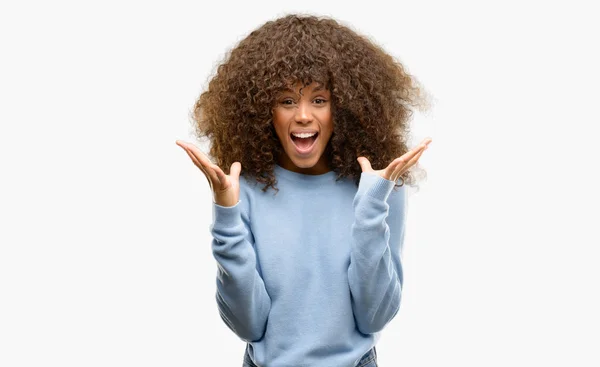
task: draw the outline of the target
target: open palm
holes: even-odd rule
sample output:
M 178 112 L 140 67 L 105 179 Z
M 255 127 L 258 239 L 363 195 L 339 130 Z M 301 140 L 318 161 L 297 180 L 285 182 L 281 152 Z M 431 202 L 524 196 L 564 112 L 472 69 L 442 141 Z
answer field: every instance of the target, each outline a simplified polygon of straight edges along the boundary
M 416 163 L 428 146 L 428 144 L 433 140 L 430 138 L 426 138 L 417 146 L 400 157 L 393 160 L 385 169 L 375 170 L 371 167 L 370 161 L 365 157 L 358 157 L 357 160 L 363 172 L 370 172 L 378 175 L 385 179 L 395 182 L 412 166 Z
M 241 170 L 241 162 L 234 162 L 231 167 L 229 175 L 225 174 L 221 168 L 215 164 L 197 147 L 193 144 L 177 140 L 176 144 L 185 150 L 188 155 L 193 162 L 204 174 L 207 179 L 213 193 L 213 197 L 216 204 L 223 206 L 233 206 L 239 201 L 239 178 Z

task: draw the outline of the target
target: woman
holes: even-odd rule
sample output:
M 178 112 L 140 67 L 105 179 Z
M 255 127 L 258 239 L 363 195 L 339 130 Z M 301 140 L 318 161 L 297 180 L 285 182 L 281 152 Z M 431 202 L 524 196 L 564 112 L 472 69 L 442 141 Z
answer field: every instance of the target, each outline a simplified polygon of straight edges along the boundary
M 416 183 L 414 167 L 432 139 L 427 139 L 410 151 L 406 145 L 411 108 L 425 105 L 415 81 L 397 61 L 367 39 L 332 19 L 309 16 L 290 15 L 266 23 L 251 33 L 232 50 L 196 103 L 193 116 L 198 136 L 210 138 L 213 162 L 191 143 L 176 141 L 206 176 L 213 192 L 212 250 L 218 266 L 216 298 L 221 317 L 228 327 L 247 343 L 244 366 L 377 366 L 375 346 L 379 333 L 399 311 L 402 286 L 401 246 L 404 237 L 406 185 Z

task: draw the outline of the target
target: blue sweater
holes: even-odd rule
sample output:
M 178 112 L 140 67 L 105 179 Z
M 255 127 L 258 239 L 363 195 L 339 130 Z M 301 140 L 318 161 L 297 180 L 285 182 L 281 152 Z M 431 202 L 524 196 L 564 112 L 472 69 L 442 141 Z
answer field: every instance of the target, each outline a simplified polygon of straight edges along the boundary
M 334 171 L 319 175 L 304 175 L 275 166 L 278 191 L 276 195 L 272 189 L 262 193 L 263 185 L 240 176 L 240 201 L 233 207 L 224 207 L 213 203 L 212 248 L 218 270 L 216 299 L 221 318 L 234 333 L 249 344 L 249 354 L 258 366 L 275 367 L 333 367 L 354 366 L 361 356 L 376 344 L 381 331 L 399 311 L 403 276 L 400 256 L 405 224 L 406 192 L 405 186 L 393 190 L 395 184 L 372 173 L 362 173 L 358 189 L 350 178 L 337 181 Z

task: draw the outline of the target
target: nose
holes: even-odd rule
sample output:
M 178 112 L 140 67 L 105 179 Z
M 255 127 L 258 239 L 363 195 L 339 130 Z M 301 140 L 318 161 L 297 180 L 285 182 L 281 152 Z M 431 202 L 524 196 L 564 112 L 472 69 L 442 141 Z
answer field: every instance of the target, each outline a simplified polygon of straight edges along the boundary
M 312 113 L 310 103 L 307 103 L 303 101 L 302 101 L 298 103 L 298 104 L 296 112 L 295 117 L 296 122 L 303 123 L 308 123 L 312 121 Z

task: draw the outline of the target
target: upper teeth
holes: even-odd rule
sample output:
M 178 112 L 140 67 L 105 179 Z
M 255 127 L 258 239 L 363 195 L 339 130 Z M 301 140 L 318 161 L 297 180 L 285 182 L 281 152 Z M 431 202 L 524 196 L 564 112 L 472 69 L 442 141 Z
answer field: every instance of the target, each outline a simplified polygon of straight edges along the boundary
M 317 133 L 313 132 L 311 133 L 292 133 L 293 136 L 301 138 L 308 138 L 313 136 Z

